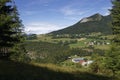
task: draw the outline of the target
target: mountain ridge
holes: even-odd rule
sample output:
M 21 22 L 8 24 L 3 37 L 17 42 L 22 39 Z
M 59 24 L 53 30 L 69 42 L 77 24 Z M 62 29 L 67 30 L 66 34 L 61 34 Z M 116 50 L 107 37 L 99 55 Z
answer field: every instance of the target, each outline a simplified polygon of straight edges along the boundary
M 83 22 L 94 21 L 97 20 L 95 21 L 100 21 L 101 20 L 103 16 L 101 14 L 97 13 L 89 17 L 84 18 L 80 20 L 81 24 Z M 96 19 L 96 17 L 97 17 L 97 18 Z M 86 20 L 87 18 L 87 21 Z
M 97 13 L 93 15 L 92 16 L 83 18 L 79 21 L 78 22 L 71 26 L 69 26 L 65 28 L 60 30 L 54 31 L 48 34 L 54 34 L 52 35 L 61 34 L 76 34 L 87 33 L 100 32 L 104 34 L 111 34 L 112 33 L 111 24 L 111 16 L 110 15 L 104 16 L 98 13 Z

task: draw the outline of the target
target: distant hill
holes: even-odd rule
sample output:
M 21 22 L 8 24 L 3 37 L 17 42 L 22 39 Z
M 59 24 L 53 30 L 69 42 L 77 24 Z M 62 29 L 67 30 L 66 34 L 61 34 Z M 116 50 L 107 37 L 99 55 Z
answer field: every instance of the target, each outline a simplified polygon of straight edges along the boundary
M 87 33 L 100 32 L 104 34 L 111 34 L 112 33 L 111 26 L 111 19 L 110 15 L 106 16 L 101 15 L 101 14 L 98 13 L 93 15 L 92 16 L 81 19 L 80 21 L 73 25 L 63 29 L 56 31 L 51 32 L 50 34 L 56 35 L 57 34 L 76 34 Z

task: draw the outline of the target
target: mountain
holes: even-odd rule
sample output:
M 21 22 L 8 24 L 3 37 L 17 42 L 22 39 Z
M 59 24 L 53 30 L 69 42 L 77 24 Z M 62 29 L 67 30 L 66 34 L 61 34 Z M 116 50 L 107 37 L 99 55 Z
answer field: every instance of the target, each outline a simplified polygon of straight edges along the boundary
M 101 15 L 101 14 L 98 13 L 93 15 L 92 16 L 81 19 L 80 21 L 73 25 L 63 29 L 56 31 L 51 32 L 50 34 L 56 35 L 57 34 L 76 34 L 87 33 L 100 32 L 104 34 L 111 34 L 112 32 L 111 28 L 111 24 L 109 23 L 111 23 L 111 19 L 110 15 L 106 16 Z

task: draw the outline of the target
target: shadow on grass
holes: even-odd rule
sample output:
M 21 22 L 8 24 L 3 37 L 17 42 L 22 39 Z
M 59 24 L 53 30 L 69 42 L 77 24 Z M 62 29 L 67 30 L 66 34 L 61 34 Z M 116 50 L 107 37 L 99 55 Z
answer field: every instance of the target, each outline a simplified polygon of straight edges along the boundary
M 108 77 L 97 75 L 92 74 L 88 73 L 79 72 L 69 73 L 62 72 L 58 71 L 59 72 L 51 70 L 47 68 L 39 67 L 27 64 L 21 63 L 10 61 L 5 61 L 1 60 L 3 61 L 0 60 L 0 80 L 110 80 L 110 78 Z

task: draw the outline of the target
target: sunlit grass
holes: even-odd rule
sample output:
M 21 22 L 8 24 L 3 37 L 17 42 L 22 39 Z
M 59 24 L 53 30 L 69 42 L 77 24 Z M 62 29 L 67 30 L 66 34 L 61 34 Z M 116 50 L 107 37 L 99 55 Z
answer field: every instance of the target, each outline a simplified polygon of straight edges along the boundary
M 34 63 L 30 63 L 33 65 L 40 67 L 45 67 L 50 69 L 51 70 L 58 72 L 67 72 L 71 73 L 76 71 L 76 69 L 73 69 L 69 67 L 64 67 L 59 65 L 51 64 L 50 63 L 46 64 Z
M 107 50 L 111 49 L 110 48 L 110 45 L 101 45 L 97 46 L 97 45 L 93 47 L 96 49 Z

